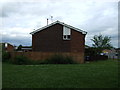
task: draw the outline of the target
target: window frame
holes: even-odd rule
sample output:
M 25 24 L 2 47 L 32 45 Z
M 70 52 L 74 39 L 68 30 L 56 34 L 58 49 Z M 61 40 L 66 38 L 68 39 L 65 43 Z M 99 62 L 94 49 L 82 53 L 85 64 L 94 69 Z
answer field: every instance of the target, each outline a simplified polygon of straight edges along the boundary
M 71 40 L 71 29 L 65 26 L 63 26 L 63 40 Z M 67 28 L 69 30 L 70 31 L 66 32 Z

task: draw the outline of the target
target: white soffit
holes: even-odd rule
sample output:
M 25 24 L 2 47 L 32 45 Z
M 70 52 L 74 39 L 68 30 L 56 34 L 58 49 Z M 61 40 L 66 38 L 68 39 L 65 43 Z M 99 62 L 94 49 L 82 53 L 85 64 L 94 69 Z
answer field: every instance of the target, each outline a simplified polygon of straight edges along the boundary
M 64 26 L 77 31 L 82 33 L 83 34 L 87 35 L 86 34 L 88 33 L 80 29 L 74 27 L 66 24 L 62 22 L 58 21 L 55 22 L 54 22 L 48 25 L 38 29 L 37 30 L 30 33 L 31 34 L 35 34 L 37 32 L 47 28 L 58 23 Z

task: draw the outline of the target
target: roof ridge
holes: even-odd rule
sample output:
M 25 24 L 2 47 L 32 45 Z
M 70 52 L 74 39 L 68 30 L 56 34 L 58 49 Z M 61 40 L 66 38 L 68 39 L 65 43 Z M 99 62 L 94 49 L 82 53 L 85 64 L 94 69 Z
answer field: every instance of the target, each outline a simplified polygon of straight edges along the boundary
M 64 23 L 65 22 L 61 22 L 57 20 L 57 21 L 54 22 L 50 24 L 40 28 L 35 31 L 34 31 L 29 34 L 33 34 L 44 29 L 49 27 L 53 25 L 58 23 L 63 25 L 64 26 L 69 27 L 67 28 L 71 28 L 77 31 L 82 32 L 82 34 L 86 34 L 88 33 L 78 28 L 72 26 Z

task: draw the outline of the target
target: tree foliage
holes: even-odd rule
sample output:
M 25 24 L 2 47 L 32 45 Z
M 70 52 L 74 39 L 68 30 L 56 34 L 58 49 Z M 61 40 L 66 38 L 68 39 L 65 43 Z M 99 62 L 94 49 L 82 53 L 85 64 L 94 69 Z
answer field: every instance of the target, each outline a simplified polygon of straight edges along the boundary
M 19 45 L 17 49 L 17 51 L 21 50 L 22 46 L 23 45 Z
M 110 40 L 111 42 L 111 37 L 107 36 L 100 35 L 96 35 L 90 40 L 92 40 L 94 44 L 92 44 L 94 48 L 98 48 L 96 49 L 100 52 L 104 49 L 111 49 L 112 47 L 111 43 Z
M 100 35 L 96 35 L 92 38 L 94 39 L 90 39 L 95 43 L 91 45 L 93 45 L 93 47 L 100 48 L 108 49 L 112 48 L 112 46 L 110 42 L 111 41 L 111 37 L 107 36 Z

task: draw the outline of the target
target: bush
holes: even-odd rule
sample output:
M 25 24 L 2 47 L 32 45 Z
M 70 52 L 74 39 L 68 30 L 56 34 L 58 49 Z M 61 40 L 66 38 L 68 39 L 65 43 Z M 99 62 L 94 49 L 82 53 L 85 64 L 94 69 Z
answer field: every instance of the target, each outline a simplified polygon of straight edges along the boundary
M 11 57 L 9 52 L 2 52 L 2 61 L 4 62 L 8 61 Z
M 16 56 L 13 62 L 15 64 L 21 65 L 25 65 L 32 64 L 32 61 L 26 57 L 24 56 Z
M 65 56 L 59 55 L 55 55 L 50 58 L 46 59 L 42 61 L 41 60 L 41 64 L 76 64 L 76 63 L 73 59 L 72 57 Z
M 14 64 L 21 65 L 32 65 L 45 64 L 77 64 L 73 59 L 72 57 L 59 55 L 55 55 L 50 58 L 44 60 L 40 60 L 36 61 L 35 60 L 31 60 L 24 56 L 16 56 L 14 60 L 12 60 L 13 65 Z

